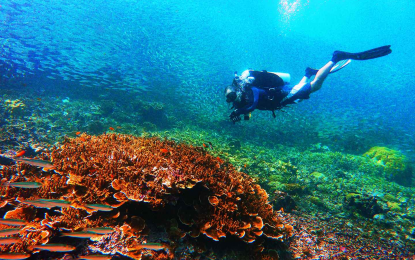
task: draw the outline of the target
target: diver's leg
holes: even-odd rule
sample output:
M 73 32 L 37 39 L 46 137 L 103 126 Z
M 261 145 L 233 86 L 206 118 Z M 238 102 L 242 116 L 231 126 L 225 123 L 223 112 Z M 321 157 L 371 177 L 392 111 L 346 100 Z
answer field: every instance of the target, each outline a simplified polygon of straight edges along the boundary
M 308 83 L 310 79 L 310 77 L 304 76 L 299 83 L 300 84 L 302 85 Z
M 332 61 L 329 61 L 328 63 L 319 70 L 318 71 L 313 81 L 310 83 L 311 87 L 311 91 L 312 93 L 320 89 L 321 88 L 324 81 L 327 77 L 329 75 L 330 71 L 336 63 Z
M 291 88 L 289 92 L 283 99 L 280 103 L 280 105 L 284 105 L 283 106 L 287 104 L 296 103 L 300 101 L 304 98 L 308 98 L 309 94 L 310 93 L 308 93 L 304 96 L 305 95 L 300 93 L 307 93 L 303 91 L 303 89 L 308 89 L 307 92 L 311 91 L 311 87 L 309 88 L 304 88 L 308 83 L 311 86 L 310 80 L 311 82 L 311 77 L 315 76 L 318 72 L 318 70 L 307 67 L 305 71 L 304 77 L 303 77 L 299 83 L 292 88 Z M 297 98 L 294 97 L 296 96 Z

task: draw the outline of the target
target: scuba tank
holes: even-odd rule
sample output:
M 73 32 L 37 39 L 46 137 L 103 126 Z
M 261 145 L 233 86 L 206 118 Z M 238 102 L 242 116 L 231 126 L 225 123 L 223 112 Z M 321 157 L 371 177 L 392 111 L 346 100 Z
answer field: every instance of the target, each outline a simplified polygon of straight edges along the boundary
M 291 77 L 289 73 L 275 72 L 267 72 L 269 73 L 273 73 L 277 75 L 284 81 L 285 85 L 288 84 L 290 84 Z
M 241 87 L 248 86 L 255 86 L 261 88 L 268 89 L 273 88 L 277 89 L 281 88 L 285 85 L 290 83 L 291 78 L 289 73 L 275 72 L 268 72 L 264 70 L 263 71 L 245 70 L 239 77 L 235 71 L 235 77 L 234 82 Z

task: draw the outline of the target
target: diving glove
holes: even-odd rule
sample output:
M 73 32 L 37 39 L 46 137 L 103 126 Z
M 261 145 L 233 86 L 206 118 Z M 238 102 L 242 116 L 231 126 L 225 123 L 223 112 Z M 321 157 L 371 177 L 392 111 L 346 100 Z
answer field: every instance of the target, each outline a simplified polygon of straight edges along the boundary
M 241 118 L 236 111 L 233 111 L 230 115 L 230 119 L 234 124 L 239 121 L 241 120 Z

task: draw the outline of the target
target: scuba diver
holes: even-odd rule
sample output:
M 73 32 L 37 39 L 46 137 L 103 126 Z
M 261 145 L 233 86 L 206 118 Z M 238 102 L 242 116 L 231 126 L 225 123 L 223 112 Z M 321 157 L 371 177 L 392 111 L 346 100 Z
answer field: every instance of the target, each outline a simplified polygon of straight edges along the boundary
M 288 73 L 278 73 L 263 71 L 246 70 L 239 77 L 235 71 L 235 77 L 231 85 L 226 87 L 225 91 L 226 103 L 233 103 L 232 109 L 234 109 L 230 116 L 231 121 L 235 123 L 241 120 L 241 115 L 244 115 L 244 120 L 249 120 L 251 112 L 256 109 L 272 111 L 273 117 L 275 118 L 275 110 L 278 110 L 290 104 L 295 104 L 304 99 L 308 99 L 310 94 L 320 89 L 324 81 L 329 74 L 337 71 L 343 68 L 353 60 L 367 60 L 385 56 L 391 53 L 390 45 L 380 47 L 359 53 L 351 53 L 340 51 L 335 51 L 330 61 L 319 70 L 310 68 L 306 68 L 304 76 L 298 84 L 293 87 L 289 86 L 290 76 Z M 314 80 L 310 81 L 313 76 L 315 76 Z

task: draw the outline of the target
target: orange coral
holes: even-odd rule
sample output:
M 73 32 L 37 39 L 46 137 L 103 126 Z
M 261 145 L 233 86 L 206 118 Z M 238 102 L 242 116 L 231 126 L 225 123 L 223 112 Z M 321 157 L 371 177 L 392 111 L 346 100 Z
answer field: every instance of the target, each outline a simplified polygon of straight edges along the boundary
M 57 230 L 77 231 L 95 227 L 114 227 L 114 232 L 97 237 L 89 245 L 90 249 L 108 254 L 120 253 L 138 259 L 150 253 L 154 259 L 172 258 L 174 254 L 175 240 L 183 238 L 186 233 L 194 239 L 201 233 L 214 240 L 234 235 L 249 243 L 256 241 L 259 236 L 281 239 L 288 237 L 292 231 L 292 226 L 286 229 L 269 203 L 267 193 L 246 174 L 236 171 L 233 166 L 210 155 L 203 149 L 156 138 L 143 138 L 117 134 L 109 134 L 96 137 L 83 134 L 79 137 L 67 140 L 60 147 L 56 147 L 50 155 L 55 171 L 43 172 L 34 167 L 26 165 L 7 167 L 1 170 L 2 182 L 36 182 L 41 184 L 40 188 L 28 189 L 16 188 L 7 185 L 0 187 L 1 199 L 21 211 L 27 212 L 23 219 L 30 221 L 23 230 L 20 238 L 27 243 L 16 245 L 0 246 L 0 249 L 10 252 L 30 252 L 28 245 L 38 244 L 58 235 Z M 165 250 L 154 251 L 138 246 L 146 241 L 146 237 L 150 230 L 146 222 L 157 221 L 163 217 L 147 218 L 153 211 L 167 211 L 171 215 L 164 215 L 164 225 L 172 240 Z M 38 219 L 28 213 L 40 207 L 46 209 L 57 206 L 59 214 L 44 214 L 44 219 Z M 263 251 L 262 242 L 258 242 L 257 251 Z M 27 172 L 23 175 L 15 174 L 23 169 Z M 31 240 L 26 237 L 30 228 Z M 175 221 L 185 224 L 180 228 Z M 146 214 L 139 213 L 147 208 Z

